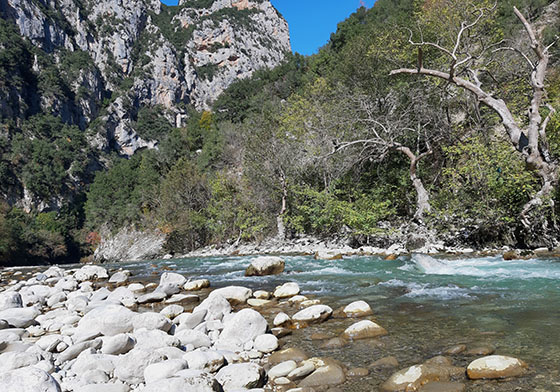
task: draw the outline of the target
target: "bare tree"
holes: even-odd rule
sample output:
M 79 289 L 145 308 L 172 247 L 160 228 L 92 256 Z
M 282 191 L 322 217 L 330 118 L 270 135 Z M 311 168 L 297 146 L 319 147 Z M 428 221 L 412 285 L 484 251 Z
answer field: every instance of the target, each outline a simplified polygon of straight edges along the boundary
M 352 116 L 355 120 L 355 126 L 352 135 L 341 135 L 342 139 L 360 132 L 363 137 L 352 140 L 345 140 L 336 142 L 333 153 L 352 148 L 357 149 L 357 160 L 367 159 L 379 162 L 383 161 L 391 151 L 396 151 L 405 155 L 409 161 L 409 176 L 416 193 L 416 208 L 413 219 L 422 224 L 425 214 L 431 212 L 430 196 L 418 174 L 418 164 L 433 153 L 432 143 L 440 140 L 442 133 L 446 127 L 439 123 L 440 117 L 433 111 L 426 111 L 425 102 L 418 100 L 407 107 L 398 107 L 393 94 L 390 93 L 388 97 L 383 98 L 381 106 L 388 108 L 388 114 L 380 112 L 380 102 L 367 96 L 354 96 L 355 110 Z M 416 122 L 416 128 L 409 127 Z
M 521 214 L 521 222 L 529 232 L 536 207 L 548 203 L 553 206 L 551 195 L 558 182 L 558 163 L 551 158 L 546 146 L 546 128 L 554 111 L 550 109 L 546 119 L 541 116 L 540 110 L 545 104 L 545 79 L 550 57 L 550 50 L 554 43 L 545 47 L 540 31 L 526 19 L 520 11 L 514 7 L 514 13 L 521 23 L 528 38 L 532 53 L 525 53 L 521 47 L 503 41 L 493 45 L 488 45 L 475 55 L 476 48 L 484 45 L 481 40 L 475 44 L 466 42 L 473 29 L 492 12 L 494 8 L 475 7 L 471 19 L 462 21 L 452 44 L 445 46 L 437 42 L 426 42 L 421 35 L 420 41 L 414 41 L 412 31 L 408 42 L 418 49 L 418 63 L 416 68 L 402 68 L 391 71 L 390 75 L 408 74 L 413 75 L 424 75 L 441 79 L 470 92 L 481 102 L 498 114 L 513 146 L 521 153 L 528 167 L 536 172 L 541 179 L 542 187 L 523 208 Z M 483 86 L 481 75 L 486 71 L 482 60 L 484 56 L 504 50 L 513 52 L 519 55 L 527 65 L 529 70 L 529 83 L 532 90 L 532 95 L 528 109 L 528 120 L 526 124 L 516 118 L 504 100 L 494 96 L 493 92 Z M 446 70 L 424 68 L 423 49 L 432 48 L 444 54 L 449 60 Z M 547 223 L 544 219 L 542 230 L 547 231 Z

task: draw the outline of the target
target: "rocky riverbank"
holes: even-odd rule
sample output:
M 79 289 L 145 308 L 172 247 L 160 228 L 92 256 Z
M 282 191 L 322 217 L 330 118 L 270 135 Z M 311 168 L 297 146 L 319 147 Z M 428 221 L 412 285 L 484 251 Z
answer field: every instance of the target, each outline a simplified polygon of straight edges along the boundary
M 211 289 L 208 280 L 188 280 L 180 274 L 161 271 L 155 282 L 139 281 L 126 270 L 109 271 L 103 267 L 87 265 L 78 269 L 64 270 L 55 266 L 43 271 L 32 269 L 2 271 L 0 293 L 0 391 L 77 391 L 81 392 L 162 391 L 261 391 L 296 392 L 361 390 L 355 380 L 387 374 L 379 383 L 382 391 L 463 391 L 478 380 L 499 379 L 522 376 L 527 373 L 527 365 L 516 358 L 493 355 L 493 347 L 470 347 L 459 345 L 443 349 L 440 355 L 401 369 L 397 357 L 374 358 L 368 367 L 353 367 L 333 357 L 315 357 L 300 349 L 290 334 L 306 333 L 323 347 L 342 349 L 350 344 L 381 345 L 391 336 L 391 331 L 383 328 L 383 320 L 375 317 L 371 305 L 363 301 L 355 301 L 335 310 L 319 299 L 301 296 L 299 285 L 288 280 L 271 292 L 234 286 Z M 284 263 L 278 258 L 253 259 L 249 274 L 283 273 Z M 343 325 L 340 333 L 334 334 L 329 324 Z

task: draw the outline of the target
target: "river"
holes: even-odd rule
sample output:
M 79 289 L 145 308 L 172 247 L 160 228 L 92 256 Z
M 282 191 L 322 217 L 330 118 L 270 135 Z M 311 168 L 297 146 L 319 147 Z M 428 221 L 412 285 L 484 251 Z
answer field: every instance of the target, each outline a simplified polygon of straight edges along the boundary
M 164 260 L 153 263 L 134 263 L 113 265 L 133 270 L 138 278 L 149 280 L 153 271 L 168 267 L 189 277 L 210 279 L 213 286 L 240 285 L 256 289 L 270 289 L 287 281 L 296 281 L 302 289 L 302 294 L 319 299 L 334 309 L 359 299 L 367 301 L 374 310 L 374 319 L 389 331 L 389 336 L 373 341 L 359 341 L 340 349 L 320 349 L 318 341 L 312 341 L 309 337 L 312 332 L 325 332 L 336 335 L 350 324 L 350 320 L 332 320 L 318 326 L 299 331 L 286 338 L 287 345 L 298 346 L 313 354 L 335 357 L 350 366 L 364 366 L 384 356 L 393 355 L 398 359 L 401 368 L 421 362 L 456 344 L 465 344 L 469 347 L 490 346 L 495 348 L 497 354 L 511 355 L 527 361 L 531 370 L 528 376 L 504 382 L 467 382 L 467 391 L 560 391 L 560 261 L 556 259 L 538 259 L 505 261 L 500 257 L 466 258 L 438 258 L 425 255 L 412 255 L 389 262 L 377 257 L 351 257 L 341 260 L 325 261 L 303 256 L 285 257 L 287 271 L 282 275 L 263 277 L 244 277 L 244 271 L 251 257 L 225 257 Z M 347 382 L 342 388 L 346 391 L 374 391 L 392 372 L 380 369 L 366 377 Z M 467 365 L 473 358 L 457 356 L 455 360 L 457 365 Z

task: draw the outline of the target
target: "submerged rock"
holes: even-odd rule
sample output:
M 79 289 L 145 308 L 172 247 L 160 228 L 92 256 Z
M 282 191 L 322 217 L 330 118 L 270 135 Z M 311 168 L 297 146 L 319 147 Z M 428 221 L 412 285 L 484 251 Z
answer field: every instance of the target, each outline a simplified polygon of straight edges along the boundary
M 369 320 L 364 320 L 353 324 L 345 330 L 342 336 L 348 339 L 354 339 L 354 340 L 367 338 L 371 338 L 380 336 L 387 335 L 387 331 L 382 327 L 375 323 Z
M 361 317 L 368 316 L 373 314 L 371 307 L 364 301 L 359 301 L 352 302 L 343 309 L 343 313 L 348 317 Z
M 470 379 L 491 379 L 513 377 L 521 376 L 526 372 L 527 366 L 524 362 L 516 358 L 498 355 L 493 355 L 477 359 L 470 363 L 467 368 L 467 374 Z
M 313 305 L 298 312 L 291 318 L 295 321 L 300 322 L 310 323 L 321 322 L 325 320 L 330 317 L 333 311 L 329 306 L 325 305 Z

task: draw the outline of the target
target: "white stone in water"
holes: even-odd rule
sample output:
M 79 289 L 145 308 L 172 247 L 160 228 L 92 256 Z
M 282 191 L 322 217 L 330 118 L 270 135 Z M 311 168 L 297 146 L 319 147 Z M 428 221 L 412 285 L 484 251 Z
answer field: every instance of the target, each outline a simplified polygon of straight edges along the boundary
M 415 365 L 410 367 L 404 371 L 401 371 L 395 374 L 392 378 L 394 383 L 398 385 L 415 383 L 422 375 L 422 365 Z
M 313 322 L 323 320 L 332 314 L 332 310 L 329 306 L 325 305 L 314 305 L 297 312 L 292 318 L 293 320 L 298 321 L 309 322 Z
M 201 290 L 201 289 L 210 287 L 210 283 L 209 280 L 205 279 L 201 279 L 201 280 L 190 281 L 184 284 L 183 289 L 186 291 L 196 291 Z
M 143 285 L 139 283 L 133 283 L 129 285 L 128 284 L 128 289 L 132 291 L 134 293 L 136 293 L 144 291 L 145 289 L 144 285 Z
M 274 326 L 280 326 L 291 321 L 291 319 L 286 313 L 282 312 L 279 312 L 275 317 L 273 321 Z
M 296 295 L 288 299 L 288 302 L 292 304 L 293 303 L 301 303 L 308 300 L 309 299 L 305 296 L 301 295 Z
M 349 317 L 360 317 L 373 314 L 370 306 L 364 301 L 355 301 L 346 306 L 342 311 Z
M 300 290 L 299 286 L 297 283 L 293 282 L 288 282 L 283 284 L 283 285 L 276 288 L 273 295 L 277 298 L 285 298 L 294 296 L 298 294 L 299 294 Z
M 268 372 L 268 377 L 272 379 L 276 379 L 275 378 L 287 376 L 289 374 L 297 368 L 297 366 L 296 362 L 292 360 L 289 360 L 278 364 L 271 368 Z
M 304 361 L 300 366 L 290 372 L 287 376 L 290 379 L 297 379 L 302 378 L 310 374 L 316 370 L 315 365 L 310 361 Z
M 258 290 L 254 292 L 253 295 L 256 299 L 260 299 L 267 300 L 270 298 L 271 294 L 270 292 L 262 290 Z

